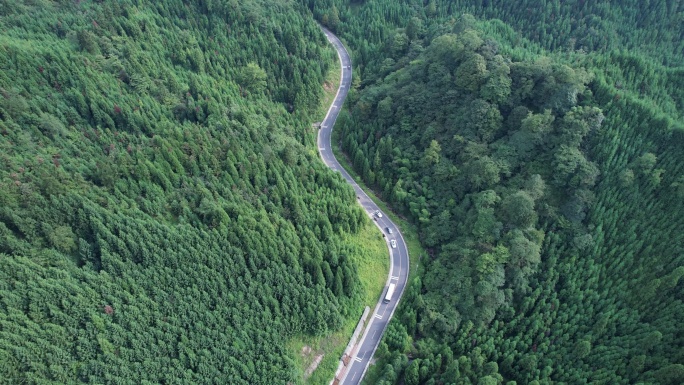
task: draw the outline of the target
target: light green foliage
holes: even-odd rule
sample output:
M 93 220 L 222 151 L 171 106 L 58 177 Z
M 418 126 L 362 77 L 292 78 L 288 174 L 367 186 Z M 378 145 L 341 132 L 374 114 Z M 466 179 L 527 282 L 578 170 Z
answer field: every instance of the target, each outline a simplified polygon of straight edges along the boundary
M 315 133 L 309 128 L 325 73 L 337 57 L 306 9 L 295 3 L 184 1 L 134 2 L 128 0 L 99 2 L 73 1 L 11 1 L 0 4 L 0 293 L 0 383 L 237 384 L 271 384 L 302 383 L 286 345 L 293 336 L 319 336 L 338 329 L 347 317 L 358 315 L 363 293 L 356 267 L 358 247 L 346 244 L 343 238 L 358 231 L 367 221 L 348 185 L 314 156 Z
M 546 184 L 542 177 L 538 174 L 532 174 L 525 184 L 525 190 L 530 197 L 534 200 L 542 198 L 545 194 L 547 190 Z
M 436 140 L 431 140 L 429 147 L 425 151 L 423 157 L 423 162 L 428 166 L 430 166 L 438 164 L 440 160 L 441 147 Z
M 507 248 L 502 245 L 498 245 L 495 249 L 490 252 L 481 254 L 478 258 L 476 262 L 476 269 L 480 275 L 483 279 L 489 275 L 493 273 L 496 267 L 507 262 L 509 257 L 509 253 Z
M 240 81 L 242 85 L 252 93 L 259 93 L 266 89 L 267 83 L 267 75 L 265 71 L 256 63 L 250 62 L 243 68 L 240 77 Z
M 411 362 L 405 370 L 404 375 L 404 380 L 407 385 L 420 385 L 420 376 L 419 372 L 420 366 L 420 359 Z
M 405 326 L 398 322 L 392 321 L 388 327 L 383 337 L 387 344 L 390 349 L 405 352 L 409 345 L 409 337 L 406 330 Z

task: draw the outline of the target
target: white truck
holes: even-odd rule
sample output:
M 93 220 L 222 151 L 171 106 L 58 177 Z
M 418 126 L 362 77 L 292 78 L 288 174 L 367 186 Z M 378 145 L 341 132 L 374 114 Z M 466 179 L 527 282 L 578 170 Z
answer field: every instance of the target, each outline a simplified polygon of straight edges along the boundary
M 392 283 L 390 283 L 385 296 L 383 300 L 384 303 L 389 303 L 391 300 L 396 287 L 396 284 Z

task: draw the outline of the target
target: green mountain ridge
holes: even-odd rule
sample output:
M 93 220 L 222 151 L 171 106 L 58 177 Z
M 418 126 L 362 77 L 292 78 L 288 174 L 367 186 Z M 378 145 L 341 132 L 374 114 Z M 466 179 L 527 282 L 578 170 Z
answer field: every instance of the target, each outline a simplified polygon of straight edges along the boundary
M 326 74 L 337 58 L 313 18 L 343 37 L 354 58 L 354 84 L 338 124 L 344 149 L 359 176 L 401 215 L 416 225 L 425 254 L 386 332 L 365 382 L 376 384 L 532 384 L 624 384 L 675 385 L 684 382 L 684 215 L 684 131 L 683 2 L 646 2 L 413 0 L 201 1 L 6 1 L 0 1 L 0 384 L 131 383 L 303 384 L 302 368 L 287 347 L 295 340 L 326 338 L 360 313 L 368 272 L 356 271 L 360 245 L 344 241 L 370 226 L 350 187 L 316 157 L 313 122 Z
M 286 344 L 298 335 L 322 335 L 339 328 L 345 318 L 359 309 L 362 294 L 356 269 L 351 258 L 359 250 L 342 242 L 343 234 L 353 234 L 368 220 L 355 203 L 354 191 L 320 162 L 312 150 L 315 134 L 310 125 L 326 71 L 336 57 L 313 19 L 297 3 L 235 2 L 56 2 L 14 1 L 1 3 L 0 83 L 0 384 L 131 383 L 216 383 L 247 384 L 301 383 L 301 375 Z
M 682 176 L 681 64 L 678 2 L 669 2 L 666 16 L 641 3 L 620 4 L 611 15 L 601 14 L 600 30 L 616 25 L 624 34 L 599 39 L 568 50 L 566 42 L 581 35 L 582 29 L 568 26 L 583 23 L 600 3 L 585 4 L 582 16 L 571 10 L 581 2 L 546 2 L 533 9 L 517 3 L 453 1 L 393 2 L 380 1 L 334 2 L 335 11 L 316 2 L 314 14 L 339 14 L 338 32 L 347 39 L 356 59 L 356 89 L 350 94 L 349 115 L 341 118 L 343 146 L 358 173 L 398 210 L 419 227 L 422 244 L 431 249 L 431 258 L 421 259 L 424 271 L 412 284 L 379 350 L 381 359 L 365 383 L 448 384 L 600 384 L 677 384 L 684 380 L 683 336 L 678 325 L 682 315 Z M 650 30 L 672 37 L 654 41 L 647 30 L 657 16 L 663 21 Z M 637 13 L 643 29 L 626 32 Z M 465 12 L 487 17 L 498 17 L 502 20 L 479 20 Z

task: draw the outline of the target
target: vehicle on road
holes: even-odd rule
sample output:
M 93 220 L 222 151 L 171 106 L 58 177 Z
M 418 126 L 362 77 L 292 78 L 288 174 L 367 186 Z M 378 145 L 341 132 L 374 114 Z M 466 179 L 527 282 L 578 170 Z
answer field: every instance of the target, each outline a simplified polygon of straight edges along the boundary
M 384 214 L 379 209 L 363 192 L 351 176 L 343 172 L 343 168 L 338 163 L 330 150 L 333 146 L 330 135 L 334 126 L 335 120 L 339 114 L 350 86 L 352 75 L 351 59 L 340 41 L 329 31 L 323 27 L 324 32 L 338 53 L 342 66 L 340 86 L 338 92 L 318 132 L 318 149 L 321 157 L 330 168 L 341 173 L 344 179 L 352 185 L 356 191 L 357 201 L 364 209 L 365 213 L 371 217 L 378 225 L 384 240 L 391 243 L 389 252 L 390 262 L 395 264 L 391 271 L 392 275 L 378 301 L 377 306 L 383 310 L 367 322 L 366 329 L 374 331 L 360 341 L 357 346 L 357 350 L 365 352 L 349 363 L 347 367 L 336 373 L 336 378 L 340 374 L 340 385 L 359 385 L 362 381 L 367 368 L 372 361 L 373 357 L 396 307 L 401 298 L 403 289 L 406 284 L 408 275 L 408 254 L 403 243 L 401 251 L 392 249 L 397 249 L 397 238 L 393 239 L 395 224 L 388 219 L 383 218 Z M 401 237 L 400 229 L 396 228 L 396 234 Z
M 388 288 L 385 296 L 383 300 L 384 303 L 389 303 L 391 300 L 397 284 L 391 283 Z

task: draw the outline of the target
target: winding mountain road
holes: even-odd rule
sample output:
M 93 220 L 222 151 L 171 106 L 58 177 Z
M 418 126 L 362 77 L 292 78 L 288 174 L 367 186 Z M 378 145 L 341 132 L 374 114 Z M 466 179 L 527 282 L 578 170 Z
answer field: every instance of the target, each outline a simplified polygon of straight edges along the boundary
M 379 300 L 366 326 L 364 333 L 353 352 L 352 358 L 340 380 L 340 384 L 349 385 L 355 385 L 360 383 L 366 371 L 384 332 L 397 306 L 408 280 L 409 268 L 409 256 L 406 244 L 398 228 L 386 215 L 378 216 L 381 210 L 368 196 L 340 164 L 333 155 L 331 139 L 333 127 L 349 91 L 352 78 L 352 65 L 350 57 L 340 40 L 330 31 L 323 28 L 324 33 L 337 51 L 342 71 L 340 85 L 335 98 L 326 116 L 321 125 L 318 135 L 318 149 L 321 157 L 325 164 L 332 169 L 339 172 L 347 182 L 353 186 L 360 204 L 369 216 L 373 218 L 376 225 L 385 235 L 390 255 L 390 267 L 388 279 L 383 294 Z M 388 303 L 384 303 L 383 299 L 390 283 L 394 283 L 396 287 L 393 297 Z M 393 234 L 387 233 L 390 228 Z M 391 240 L 396 241 L 392 245 Z

